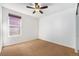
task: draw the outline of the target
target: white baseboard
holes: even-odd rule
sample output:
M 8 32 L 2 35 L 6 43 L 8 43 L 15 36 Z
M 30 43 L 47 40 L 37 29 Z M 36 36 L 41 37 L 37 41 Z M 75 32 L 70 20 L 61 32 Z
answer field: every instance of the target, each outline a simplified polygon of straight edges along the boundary
M 4 43 L 3 47 L 10 46 L 11 45 L 15 45 L 20 43 L 27 42 L 31 40 L 35 40 L 33 39 L 28 39 L 30 40 L 25 40 L 16 42 L 10 43 Z M 35 37 L 35 39 L 36 39 L 36 38 Z
M 78 53 L 78 50 L 75 49 L 75 53 Z
M 40 38 L 38 39 L 49 41 L 47 42 L 55 43 L 59 45 L 60 45 L 71 48 L 75 50 L 75 53 L 78 53 L 78 50 L 73 47 L 66 44 L 61 43 L 59 42 L 47 40 L 44 38 Z

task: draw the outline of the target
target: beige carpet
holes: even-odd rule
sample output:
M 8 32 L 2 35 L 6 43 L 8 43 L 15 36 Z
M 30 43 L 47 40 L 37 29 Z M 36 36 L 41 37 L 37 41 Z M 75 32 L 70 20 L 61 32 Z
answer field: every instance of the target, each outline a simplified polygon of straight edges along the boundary
M 3 48 L 2 53 L 3 56 L 66 56 L 75 55 L 74 49 L 66 47 L 56 44 L 45 41 L 37 39 L 36 40 L 32 40 L 27 42 L 20 43 L 15 45 L 11 45 Z

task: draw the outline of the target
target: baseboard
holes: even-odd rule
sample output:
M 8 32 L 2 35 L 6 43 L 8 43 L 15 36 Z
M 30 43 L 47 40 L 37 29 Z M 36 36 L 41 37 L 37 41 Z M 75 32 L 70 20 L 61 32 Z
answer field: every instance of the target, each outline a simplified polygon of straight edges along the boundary
M 67 44 L 58 43 L 60 42 L 50 41 L 43 38 L 36 38 L 38 39 L 47 41 L 53 43 L 63 46 L 74 49 L 74 52 L 77 53 L 79 52 L 79 51 L 75 49 L 70 46 L 65 45 Z M 28 40 L 29 41 L 19 42 L 21 43 L 16 43 L 11 45 L 7 45 L 7 46 L 11 46 L 19 44 L 30 41 Z M 33 39 L 31 40 L 35 40 L 37 39 Z M 5 45 L 4 47 L 6 47 Z
M 77 53 L 78 53 L 78 50 L 73 47 L 67 45 L 59 42 L 47 40 L 43 38 L 39 38 L 39 39 L 47 41 L 53 43 L 63 46 L 73 49 L 74 49 L 74 52 Z
M 31 40 L 36 40 L 34 39 L 30 39 L 28 40 L 22 41 L 11 44 L 3 45 L 3 49 L 4 47 L 13 46 L 19 44 L 25 43 Z
M 75 53 L 78 53 L 79 51 L 75 49 Z

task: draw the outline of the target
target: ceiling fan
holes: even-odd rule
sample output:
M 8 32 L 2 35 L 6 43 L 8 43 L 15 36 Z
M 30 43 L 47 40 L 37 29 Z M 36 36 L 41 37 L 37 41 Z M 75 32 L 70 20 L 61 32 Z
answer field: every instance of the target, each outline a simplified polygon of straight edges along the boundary
M 49 7 L 47 6 L 43 6 L 41 7 L 38 3 L 34 3 L 34 7 L 28 6 L 26 6 L 27 8 L 34 9 L 33 14 L 37 12 L 41 12 L 39 13 L 43 14 L 43 10 L 42 12 L 41 9 L 45 9 Z

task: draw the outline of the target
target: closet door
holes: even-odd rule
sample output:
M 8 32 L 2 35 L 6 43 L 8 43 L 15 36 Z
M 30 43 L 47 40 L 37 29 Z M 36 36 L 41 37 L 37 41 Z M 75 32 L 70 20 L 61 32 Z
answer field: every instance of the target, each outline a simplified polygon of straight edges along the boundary
M 0 4 L 0 52 L 1 54 L 2 46 L 2 8 Z

